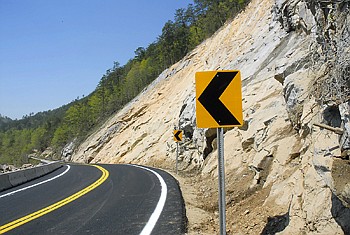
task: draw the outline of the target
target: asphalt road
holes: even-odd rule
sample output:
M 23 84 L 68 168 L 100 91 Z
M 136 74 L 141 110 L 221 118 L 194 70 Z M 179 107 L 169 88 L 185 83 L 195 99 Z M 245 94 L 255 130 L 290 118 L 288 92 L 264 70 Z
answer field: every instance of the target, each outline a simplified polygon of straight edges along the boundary
M 98 165 L 103 168 L 85 165 L 69 165 L 61 168 L 45 176 L 22 185 L 0 193 L 0 233 L 10 227 L 12 228 L 5 234 L 163 234 L 184 234 L 186 225 L 185 210 L 183 200 L 177 183 L 173 177 L 164 171 L 130 165 Z

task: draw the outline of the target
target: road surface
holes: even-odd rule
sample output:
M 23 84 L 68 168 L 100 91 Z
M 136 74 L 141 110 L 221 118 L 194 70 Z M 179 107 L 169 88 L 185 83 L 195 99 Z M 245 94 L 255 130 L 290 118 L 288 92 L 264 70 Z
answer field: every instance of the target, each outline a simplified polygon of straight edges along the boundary
M 174 178 L 164 171 L 131 165 L 66 165 L 61 168 L 45 176 L 22 185 L 0 193 L 0 233 L 13 234 L 143 234 L 181 234 L 185 233 L 186 221 L 184 203 L 178 186 Z

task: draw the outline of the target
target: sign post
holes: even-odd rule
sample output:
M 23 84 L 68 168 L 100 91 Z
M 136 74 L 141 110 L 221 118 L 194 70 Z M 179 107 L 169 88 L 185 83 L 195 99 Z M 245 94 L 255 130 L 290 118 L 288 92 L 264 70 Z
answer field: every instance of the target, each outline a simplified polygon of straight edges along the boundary
M 175 143 L 177 144 L 177 148 L 176 161 L 176 173 L 178 176 L 178 165 L 179 151 L 179 142 Z
M 224 235 L 225 233 L 226 235 L 226 214 L 225 185 L 225 180 L 224 159 L 224 145 L 223 128 L 217 128 L 218 151 L 218 172 L 219 192 L 219 212 L 220 230 L 220 234 Z
M 175 129 L 173 133 L 174 134 L 173 138 L 175 142 L 176 141 L 177 146 L 176 151 L 176 174 L 178 174 L 178 165 L 179 149 L 179 142 L 183 141 L 182 140 L 183 133 L 182 130 L 177 130 Z
M 220 235 L 226 235 L 226 216 L 225 183 L 224 156 L 224 135 L 223 127 L 243 126 L 241 80 L 240 71 L 209 71 L 205 72 L 196 72 L 196 112 L 197 128 L 217 128 L 218 154 L 218 166 L 219 198 L 219 213 Z

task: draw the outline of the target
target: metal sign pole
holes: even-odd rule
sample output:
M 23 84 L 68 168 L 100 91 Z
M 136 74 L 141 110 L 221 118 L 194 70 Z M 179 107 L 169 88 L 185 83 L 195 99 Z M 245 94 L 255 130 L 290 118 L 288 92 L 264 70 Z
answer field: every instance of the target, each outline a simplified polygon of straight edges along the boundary
M 219 127 L 221 128 L 217 128 L 218 151 L 218 171 L 219 191 L 219 215 L 220 231 L 220 235 L 226 235 L 226 211 L 225 190 L 225 180 L 224 159 L 224 145 L 223 128 Z
M 179 151 L 179 141 L 176 141 L 177 145 L 177 149 L 176 162 L 176 173 L 178 176 L 178 165 Z M 177 130 L 180 130 L 180 118 L 178 121 L 178 126 Z
M 176 162 L 176 174 L 178 174 L 178 164 L 179 150 L 179 142 L 177 142 L 177 147 Z

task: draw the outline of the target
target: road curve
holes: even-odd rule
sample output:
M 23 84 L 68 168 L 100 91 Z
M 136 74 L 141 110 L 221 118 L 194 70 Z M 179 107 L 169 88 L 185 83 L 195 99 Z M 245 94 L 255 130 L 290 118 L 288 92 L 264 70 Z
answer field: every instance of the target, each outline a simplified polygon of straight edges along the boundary
M 73 197 L 71 201 L 43 215 L 17 227 L 7 232 L 6 234 L 142 234 L 178 234 L 183 234 L 186 228 L 185 209 L 180 190 L 174 178 L 164 171 L 130 165 L 99 165 L 100 169 L 94 166 L 82 165 L 70 165 L 70 170 L 65 166 L 45 176 L 15 188 L 0 193 L 0 234 L 3 226 L 31 214 Z M 78 197 L 72 196 L 91 187 L 105 175 L 101 169 L 105 169 L 108 175 L 98 186 Z M 157 218 L 153 224 L 151 218 Z M 53 181 L 48 180 L 56 176 Z

